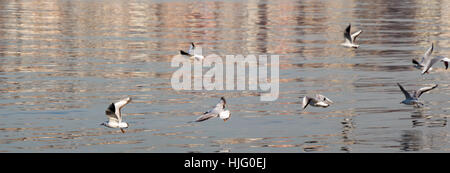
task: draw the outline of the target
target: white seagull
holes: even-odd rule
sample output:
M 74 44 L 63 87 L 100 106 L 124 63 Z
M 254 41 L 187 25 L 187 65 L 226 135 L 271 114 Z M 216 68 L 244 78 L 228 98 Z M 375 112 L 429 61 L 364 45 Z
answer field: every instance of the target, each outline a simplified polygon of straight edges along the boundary
M 340 45 L 347 47 L 355 48 L 355 49 L 359 47 L 359 45 L 355 44 L 355 41 L 358 36 L 362 33 L 362 30 L 360 30 L 352 34 L 350 34 L 351 28 L 351 24 L 349 24 L 344 33 L 345 42 Z
M 432 42 L 431 46 L 425 53 L 421 59 L 421 61 L 419 62 L 415 59 L 412 60 L 412 63 L 416 65 L 414 66 L 419 69 L 423 68 L 421 73 L 423 74 L 428 73 L 429 70 L 432 70 L 432 65 L 439 61 L 443 62 L 446 68 L 444 69 L 448 69 L 448 64 L 450 61 L 450 59 L 443 56 L 436 56 L 432 57 L 431 55 L 433 51 L 434 47 L 433 43 Z
M 408 105 L 414 105 L 419 106 L 424 104 L 422 103 L 418 100 L 420 96 L 424 93 L 433 89 L 437 87 L 439 85 L 435 84 L 434 86 L 428 87 L 424 87 L 417 90 L 413 91 L 413 95 L 411 96 L 398 82 L 397 84 L 405 96 L 405 101 L 404 99 L 401 103 Z
M 303 97 L 302 108 L 304 109 L 309 105 L 316 107 L 321 107 L 325 108 L 329 106 L 333 103 L 331 100 L 324 96 L 320 94 L 316 94 L 314 98 L 306 96 Z
M 204 56 L 200 54 L 198 54 L 198 51 L 197 53 L 196 48 L 193 42 L 192 41 L 189 49 L 188 52 L 186 52 L 182 50 L 180 50 L 180 54 L 182 55 L 189 56 L 191 58 L 195 59 L 200 60 L 204 59 Z M 200 49 L 201 51 L 201 48 Z
M 128 98 L 123 99 L 115 103 L 110 104 L 110 106 L 106 109 L 105 114 L 108 116 L 109 120 L 101 124 L 107 127 L 114 128 L 120 128 L 123 134 L 124 133 L 126 132 L 121 128 L 128 128 L 128 123 L 122 121 L 122 117 L 121 110 L 124 106 L 130 102 L 131 102 L 131 98 L 128 97 Z
M 226 102 L 226 101 L 223 96 L 221 98 L 218 104 L 212 109 L 208 111 L 203 113 L 203 115 L 202 115 L 195 120 L 195 122 L 199 122 L 207 120 L 211 118 L 218 117 L 224 121 L 225 122 L 229 119 L 231 115 L 229 110 L 225 110 Z

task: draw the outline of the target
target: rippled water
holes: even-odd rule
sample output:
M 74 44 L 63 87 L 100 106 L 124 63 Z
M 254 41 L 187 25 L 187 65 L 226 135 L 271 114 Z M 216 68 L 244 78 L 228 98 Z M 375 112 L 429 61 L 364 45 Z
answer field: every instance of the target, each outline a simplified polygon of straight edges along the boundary
M 0 152 L 405 152 L 450 152 L 449 129 L 447 122 L 449 107 L 449 72 L 444 69 L 442 64 L 437 64 L 431 74 L 421 76 L 420 71 L 412 67 L 411 59 L 421 56 L 433 41 L 436 45 L 434 54 L 448 56 L 450 52 L 449 42 L 450 36 L 450 2 L 421 0 L 412 1 L 400 0 L 355 1 L 350 0 L 254 1 L 190 1 L 172 0 L 168 1 L 44 0 L 3 0 L 0 5 Z M 171 58 L 181 49 L 187 49 L 191 40 L 203 47 L 203 53 L 222 55 L 275 54 L 280 56 L 280 98 L 273 102 L 261 102 L 257 91 L 173 91 L 169 80 L 176 68 L 170 67 Z M 98 125 L 107 119 L 104 112 L 109 103 L 130 96 L 135 100 L 122 110 L 130 126 L 125 133 Z M 226 97 L 233 117 L 225 123 L 218 119 L 186 124 L 213 106 L 222 95 Z M 401 82 L 408 91 L 437 82 L 439 87 L 420 97 L 426 105 L 422 108 L 399 104 L 404 98 L 396 82 Z M 299 97 L 323 93 L 336 103 L 327 109 L 311 107 L 302 112 Z M 357 39 L 361 47 L 355 50 L 341 47 L 343 29 L 352 22 L 352 31 L 359 29 L 365 30 Z

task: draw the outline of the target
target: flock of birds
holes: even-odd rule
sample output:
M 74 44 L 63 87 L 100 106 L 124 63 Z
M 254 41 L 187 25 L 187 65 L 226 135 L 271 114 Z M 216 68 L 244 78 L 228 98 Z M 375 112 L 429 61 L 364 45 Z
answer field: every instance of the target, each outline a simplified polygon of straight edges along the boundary
M 122 120 L 121 109 L 126 105 L 132 101 L 129 97 L 114 103 L 110 104 L 105 113 L 109 120 L 101 124 L 107 127 L 120 129 L 122 133 L 126 133 L 122 128 L 128 128 L 129 124 Z M 437 62 L 443 62 L 447 70 L 450 59 L 443 56 L 431 56 L 434 48 L 433 42 L 430 47 L 421 58 L 420 62 L 413 58 L 412 62 L 416 68 L 421 69 L 421 75 L 425 74 L 432 70 L 432 66 Z M 226 101 L 224 97 L 221 97 L 219 102 L 210 110 L 205 112 L 194 121 L 191 121 L 187 123 L 196 122 L 201 122 L 209 119 L 218 117 L 225 122 L 232 116 L 229 110 L 225 110 L 226 105 Z M 408 105 L 413 105 L 418 107 L 424 105 L 419 101 L 419 97 L 424 93 L 434 89 L 439 85 L 435 84 L 429 87 L 424 87 L 413 91 L 412 95 L 407 91 L 403 87 L 400 83 L 396 83 L 406 98 L 401 103 Z M 302 100 L 302 109 L 304 110 L 308 105 L 325 108 L 334 103 L 332 100 L 320 94 L 316 94 L 315 97 L 304 96 Z M 363 32 L 360 30 L 351 34 L 351 24 L 349 24 L 345 30 L 344 33 L 345 42 L 341 44 L 342 46 L 356 49 L 360 46 L 356 44 L 356 38 Z M 196 50 L 194 43 L 191 43 L 189 50 L 187 52 L 180 49 L 180 54 L 196 60 L 203 60 L 204 56 Z
M 412 60 L 414 67 L 419 68 L 417 69 L 422 69 L 421 74 L 429 73 L 430 70 L 432 70 L 432 66 L 437 62 L 443 62 L 447 70 L 450 59 L 443 56 L 431 56 L 434 46 L 432 42 L 431 46 L 420 59 L 420 62 L 415 59 Z M 424 93 L 433 89 L 439 85 L 435 84 L 430 87 L 424 87 L 413 91 L 412 95 L 404 89 L 400 83 L 396 83 L 405 96 L 405 101 L 404 99 L 401 103 L 408 105 L 423 106 L 423 104 L 418 100 L 420 96 Z M 303 99 L 302 108 L 305 109 L 309 105 L 316 107 L 321 107 L 325 108 L 329 106 L 333 103 L 330 99 L 320 94 L 316 94 L 315 97 L 311 97 L 305 96 Z M 363 32 L 360 30 L 351 34 L 351 24 L 349 24 L 345 30 L 344 34 L 345 42 L 340 45 L 347 47 L 354 48 L 356 49 L 360 46 L 355 43 L 357 37 Z

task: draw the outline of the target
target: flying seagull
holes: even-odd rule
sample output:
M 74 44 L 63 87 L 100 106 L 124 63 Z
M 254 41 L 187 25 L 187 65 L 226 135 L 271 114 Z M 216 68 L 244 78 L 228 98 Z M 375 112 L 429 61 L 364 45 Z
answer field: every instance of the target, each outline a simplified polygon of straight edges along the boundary
M 203 115 L 202 115 L 195 120 L 195 122 L 199 122 L 207 120 L 211 118 L 218 117 L 224 121 L 225 122 L 229 119 L 231 115 L 229 110 L 225 110 L 226 102 L 225 98 L 223 97 L 222 96 L 218 104 L 212 109 L 208 111 L 203 113 Z
M 397 84 L 405 96 L 405 101 L 404 99 L 401 103 L 408 105 L 415 105 L 419 106 L 424 104 L 422 103 L 418 100 L 420 96 L 424 93 L 433 89 L 437 87 L 439 85 L 435 84 L 434 86 L 428 87 L 424 87 L 417 90 L 413 91 L 413 95 L 411 96 L 398 82 Z
M 352 34 L 350 34 L 351 28 L 351 24 L 349 24 L 347 28 L 345 30 L 344 34 L 345 42 L 340 45 L 347 47 L 355 48 L 355 49 L 359 47 L 359 45 L 355 44 L 355 41 L 358 36 L 362 33 L 362 30 L 360 30 Z
M 123 99 L 115 103 L 111 103 L 110 106 L 106 109 L 105 113 L 108 117 L 108 121 L 105 122 L 101 124 L 107 127 L 114 128 L 120 128 L 123 134 L 124 133 L 126 132 L 121 128 L 128 128 L 129 126 L 127 122 L 122 121 L 122 117 L 121 110 L 124 106 L 130 102 L 131 102 L 131 98 L 128 97 L 128 98 Z
M 180 54 L 185 56 L 189 56 L 191 58 L 195 59 L 200 60 L 204 59 L 204 56 L 200 54 L 198 54 L 197 50 L 196 52 L 196 47 L 192 41 L 189 49 L 188 52 L 186 52 L 182 50 L 180 50 Z M 200 49 L 201 51 L 201 48 Z
M 429 70 L 432 70 L 432 65 L 439 61 L 443 62 L 446 68 L 444 69 L 448 69 L 448 64 L 450 61 L 450 59 L 443 56 L 436 56 L 432 57 L 431 55 L 433 51 L 434 47 L 433 43 L 432 42 L 431 46 L 425 53 L 421 59 L 421 61 L 420 62 L 415 59 L 412 60 L 412 63 L 416 65 L 414 66 L 419 69 L 423 68 L 422 69 L 422 74 L 428 73 Z
M 325 108 L 329 106 L 333 103 L 331 100 L 324 96 L 320 94 L 316 94 L 314 98 L 306 96 L 303 97 L 302 108 L 304 109 L 309 105 L 316 107 L 321 107 Z

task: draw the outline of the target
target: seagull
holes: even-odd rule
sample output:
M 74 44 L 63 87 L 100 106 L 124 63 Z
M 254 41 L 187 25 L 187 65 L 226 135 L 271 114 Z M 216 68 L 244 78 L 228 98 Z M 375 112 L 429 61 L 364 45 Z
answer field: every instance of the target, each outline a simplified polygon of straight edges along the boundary
M 191 58 L 195 59 L 200 60 L 204 59 L 204 56 L 200 54 L 197 54 L 196 48 L 193 42 L 192 41 L 189 49 L 188 52 L 182 51 L 184 50 L 180 50 L 180 54 L 185 56 L 189 56 Z M 201 48 L 200 49 L 201 51 Z
M 126 132 L 121 128 L 127 128 L 129 127 L 128 123 L 122 121 L 122 117 L 121 110 L 124 106 L 130 102 L 131 102 L 131 98 L 129 97 L 124 99 L 123 99 L 115 103 L 111 103 L 109 107 L 106 109 L 105 114 L 108 116 L 109 120 L 101 124 L 107 127 L 114 128 L 120 128 L 121 132 L 124 133 Z
M 355 48 L 355 49 L 359 47 L 359 45 L 355 44 L 355 41 L 358 36 L 362 33 L 362 30 L 360 30 L 352 34 L 350 34 L 351 28 L 351 24 L 349 24 L 344 33 L 345 42 L 340 45 L 347 47 Z
M 424 93 L 433 89 L 437 87 L 439 85 L 435 84 L 434 86 L 428 87 L 424 87 L 417 90 L 413 91 L 413 95 L 411 96 L 398 82 L 397 84 L 405 96 L 405 101 L 404 99 L 401 103 L 408 105 L 414 105 L 419 106 L 424 104 L 422 103 L 418 100 L 420 96 Z
M 229 119 L 231 115 L 229 110 L 224 110 L 226 105 L 226 101 L 224 97 L 221 97 L 221 98 L 218 104 L 212 109 L 208 111 L 203 113 L 203 115 L 202 115 L 195 120 L 195 122 L 199 122 L 207 120 L 214 117 L 218 117 L 224 121 L 225 122 Z
M 324 96 L 320 94 L 316 94 L 314 98 L 306 96 L 303 97 L 302 108 L 304 109 L 309 105 L 316 107 L 321 107 L 325 108 L 329 106 L 333 103 L 331 100 Z
M 416 65 L 414 66 L 419 69 L 423 68 L 421 73 L 423 74 L 428 73 L 429 70 L 432 70 L 432 65 L 439 61 L 443 62 L 446 68 L 444 69 L 448 69 L 448 64 L 450 61 L 450 59 L 443 56 L 436 56 L 432 57 L 431 55 L 433 51 L 434 47 L 433 43 L 432 42 L 431 46 L 425 53 L 421 59 L 421 61 L 419 62 L 415 59 L 412 60 L 412 63 Z

